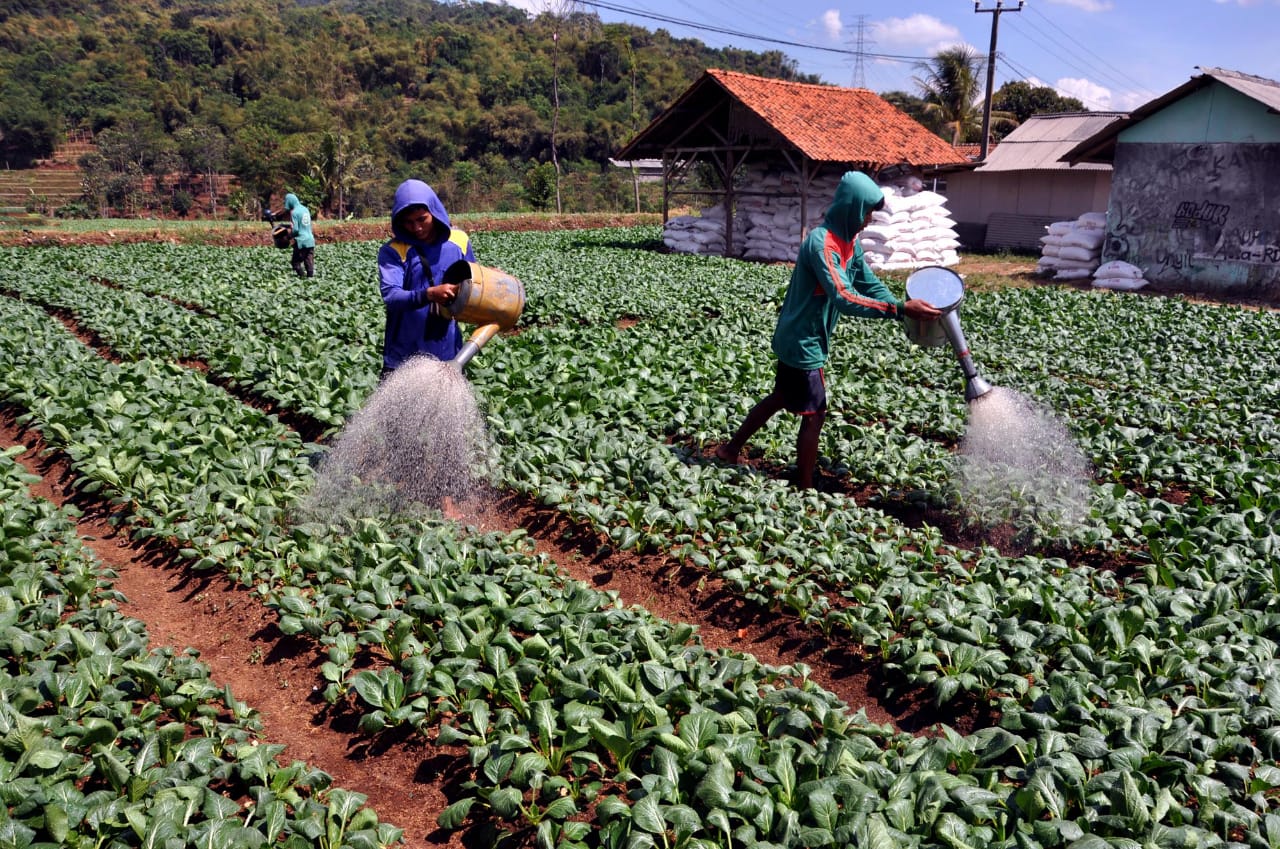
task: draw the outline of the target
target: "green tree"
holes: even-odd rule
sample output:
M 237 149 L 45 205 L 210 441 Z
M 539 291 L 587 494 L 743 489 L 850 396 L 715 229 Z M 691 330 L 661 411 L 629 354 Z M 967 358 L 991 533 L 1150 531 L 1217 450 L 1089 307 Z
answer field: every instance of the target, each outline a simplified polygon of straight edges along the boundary
M 524 187 L 525 199 L 535 210 L 544 211 L 548 209 L 553 201 L 557 199 L 559 181 L 555 167 L 550 163 L 542 163 L 531 167 L 525 172 L 524 181 Z
M 558 175 L 575 175 L 559 201 L 591 209 L 613 196 L 611 184 L 594 179 L 620 145 L 668 105 L 710 66 L 810 83 L 782 53 L 723 49 L 626 24 L 606 24 L 569 0 L 550 0 L 549 10 L 531 19 L 520 9 L 488 3 L 452 3 L 441 0 L 388 0 L 384 2 L 276 4 L 263 0 L 194 4 L 186 0 L 143 0 L 93 4 L 93 14 L 65 14 L 64 2 L 15 2 L 13 16 L 0 15 L 0 151 L 11 162 L 48 155 L 65 130 L 122 130 L 137 139 L 110 139 L 102 167 L 115 178 L 131 163 L 154 176 L 157 132 L 172 141 L 182 127 L 216 127 L 228 142 L 225 165 L 264 204 L 287 185 L 333 182 L 310 174 L 324 133 L 340 131 L 374 161 L 344 169 L 381 183 L 366 190 L 348 181 L 329 195 L 328 204 L 354 208 L 351 193 L 385 202 L 398 175 L 422 176 L 445 185 L 454 162 L 486 163 L 467 191 L 471 209 L 524 206 L 523 174 L 531 163 L 551 162 Z M 203 191 L 165 179 L 164 191 L 186 190 L 203 201 Z
M 479 178 L 479 168 L 476 163 L 469 161 L 454 162 L 452 176 L 455 189 L 453 199 L 453 204 L 459 213 L 469 211 L 473 206 L 473 200 Z
M 225 167 L 227 159 L 227 140 L 220 128 L 206 124 L 199 124 L 182 128 L 174 134 L 181 155 L 191 174 L 200 174 L 205 184 L 211 215 L 217 215 L 217 176 Z
M 242 188 L 256 199 L 261 208 L 252 210 L 254 216 L 269 205 L 271 197 L 276 188 L 285 182 L 286 159 L 282 151 L 283 138 L 280 133 L 269 127 L 249 123 L 238 131 L 229 147 L 228 156 L 229 166 L 238 177 Z
M 324 200 L 324 209 L 333 209 L 340 220 L 347 215 L 350 195 L 361 188 L 360 183 L 380 171 L 374 167 L 373 159 L 364 149 L 353 142 L 351 136 L 345 132 L 326 131 L 321 137 L 317 152 L 311 167 L 311 174 L 318 180 Z
M 61 120 L 42 103 L 39 95 L 23 86 L 7 85 L 0 92 L 0 156 L 5 164 L 12 164 L 17 167 L 27 167 L 34 159 L 50 157 L 60 136 Z
M 941 116 L 928 108 L 928 102 L 921 97 L 902 91 L 891 91 L 879 95 L 885 100 L 940 137 L 949 138 Z
M 1016 121 L 1020 123 L 1033 115 L 1081 112 L 1088 111 L 1083 103 L 1078 98 L 1063 96 L 1049 86 L 1036 86 L 1024 81 L 1011 81 L 1005 83 L 993 94 L 992 109 L 1011 114 Z
M 912 77 L 924 100 L 926 112 L 939 118 L 949 132 L 953 146 L 958 145 L 967 139 L 971 130 L 980 130 L 982 119 L 982 102 L 980 98 L 985 61 L 979 52 L 965 44 L 940 51 L 932 59 L 917 66 L 920 76 Z

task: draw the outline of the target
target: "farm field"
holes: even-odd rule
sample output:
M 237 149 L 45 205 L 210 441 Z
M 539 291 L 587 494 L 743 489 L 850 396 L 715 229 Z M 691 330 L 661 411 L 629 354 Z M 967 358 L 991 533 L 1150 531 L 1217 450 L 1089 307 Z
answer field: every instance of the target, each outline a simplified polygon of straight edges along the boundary
M 315 281 L 297 281 L 281 253 L 266 247 L 147 243 L 0 248 L 0 403 L 4 570 L 0 577 L 0 835 L 15 846 L 381 846 L 804 847 L 1280 847 L 1280 668 L 1280 555 L 1278 314 L 1143 295 L 1029 285 L 1004 286 L 973 267 L 963 326 L 982 375 L 1055 411 L 1092 467 L 1086 516 L 1064 523 L 1025 489 L 973 506 L 956 489 L 956 452 L 969 424 L 960 372 L 948 350 L 913 348 L 892 322 L 842 321 L 828 375 L 831 399 L 816 493 L 787 486 L 795 423 L 780 415 L 755 438 L 743 467 L 715 462 L 713 452 L 772 383 L 768 343 L 787 268 L 659 253 L 655 226 L 555 232 L 474 232 L 477 256 L 523 280 L 529 299 L 518 330 L 491 342 L 467 370 L 496 447 L 493 488 L 483 509 L 460 524 L 435 515 L 370 517 L 349 527 L 295 519 L 325 446 L 375 388 L 382 318 L 372 279 L 376 241 L 324 244 Z

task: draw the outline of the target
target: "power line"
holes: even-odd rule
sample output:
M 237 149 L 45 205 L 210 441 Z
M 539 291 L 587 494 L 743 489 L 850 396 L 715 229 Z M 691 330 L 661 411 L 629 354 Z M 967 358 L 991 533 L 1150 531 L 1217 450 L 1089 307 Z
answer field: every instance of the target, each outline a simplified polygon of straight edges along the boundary
M 824 46 L 780 39 L 708 25 L 669 16 L 651 13 L 596 0 L 577 0 L 583 5 L 615 12 L 636 17 L 649 19 L 708 32 L 756 41 L 776 44 L 844 55 L 857 56 L 859 51 Z M 872 53 L 863 53 L 859 55 L 886 61 L 917 62 L 927 61 L 927 57 Z
M 1117 78 L 1121 83 L 1138 91 L 1154 96 L 1155 93 L 1144 88 L 1135 80 L 1127 75 L 1124 70 L 1112 64 L 1104 57 L 1094 52 L 1085 44 L 1078 40 L 1068 32 L 1059 26 L 1037 9 L 1033 7 L 1032 12 L 1076 45 L 1084 52 L 1115 72 Z
M 1024 19 L 1014 24 L 1014 31 L 1041 50 L 1048 53 L 1083 76 L 1103 79 L 1107 84 L 1120 88 L 1128 88 L 1151 94 L 1122 72 L 1117 75 L 1109 72 L 1106 67 L 1091 66 L 1087 67 L 1079 63 L 1079 55 L 1063 44 L 1051 33 L 1046 32 L 1031 21 Z M 1040 13 L 1040 17 L 1069 39 L 1075 40 Z M 1100 58 L 1098 57 L 1103 66 L 1113 67 Z M 1024 28 L 1035 33 L 1039 38 L 1024 30 Z

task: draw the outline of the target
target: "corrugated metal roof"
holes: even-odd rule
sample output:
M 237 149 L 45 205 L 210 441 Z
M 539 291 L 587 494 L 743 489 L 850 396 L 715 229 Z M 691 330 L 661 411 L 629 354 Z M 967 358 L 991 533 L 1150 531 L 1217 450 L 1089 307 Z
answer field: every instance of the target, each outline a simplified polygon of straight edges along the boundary
M 1245 95 L 1275 110 L 1280 111 L 1280 83 L 1266 78 L 1220 68 L 1202 67 L 1202 72 Z
M 620 160 L 659 156 L 669 148 L 726 147 L 723 130 L 711 132 L 708 115 L 726 116 L 723 121 L 735 132 L 751 138 L 756 126 L 773 142 L 792 146 L 813 161 L 862 164 L 874 169 L 905 163 L 917 166 L 969 165 L 968 160 L 948 143 L 870 90 L 791 82 L 711 68 L 643 131 L 616 154 Z M 743 121 L 734 116 L 735 108 L 755 117 L 755 122 Z
M 1128 117 L 1117 121 L 1077 144 L 1065 153 L 1063 158 L 1069 161 L 1109 162 L 1113 156 L 1117 138 L 1122 131 L 1194 92 L 1214 82 L 1226 85 L 1275 111 L 1280 111 L 1280 82 L 1240 72 L 1210 67 L 1200 67 L 1201 73 L 1180 86 L 1134 110 Z
M 997 172 L 1051 170 L 1111 170 L 1110 164 L 1083 164 L 1073 167 L 1060 160 L 1063 155 L 1082 141 L 1096 134 L 1112 123 L 1125 117 L 1124 112 L 1086 112 L 1082 113 L 1063 113 L 1031 116 L 1006 136 L 990 151 L 986 160 L 975 170 L 979 172 Z

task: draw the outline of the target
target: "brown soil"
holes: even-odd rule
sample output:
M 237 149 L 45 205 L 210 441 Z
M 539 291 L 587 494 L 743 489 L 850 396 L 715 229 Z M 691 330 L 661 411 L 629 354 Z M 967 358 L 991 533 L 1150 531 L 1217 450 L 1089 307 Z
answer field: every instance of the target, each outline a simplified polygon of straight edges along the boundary
M 60 232 L 56 226 L 38 228 L 0 229 L 0 246 L 60 246 L 152 242 L 193 243 L 232 247 L 265 246 L 271 244 L 269 227 L 265 221 L 260 228 L 229 227 L 214 221 L 206 229 L 167 227 L 160 223 L 155 229 L 79 232 Z M 458 225 L 469 232 L 502 231 L 551 231 L 661 224 L 661 215 L 649 213 L 632 214 L 596 213 L 558 215 L 487 216 L 479 214 L 455 216 Z M 387 225 L 364 222 L 344 222 L 319 220 L 314 223 L 317 242 L 366 241 L 386 240 L 391 234 Z

